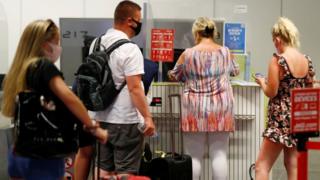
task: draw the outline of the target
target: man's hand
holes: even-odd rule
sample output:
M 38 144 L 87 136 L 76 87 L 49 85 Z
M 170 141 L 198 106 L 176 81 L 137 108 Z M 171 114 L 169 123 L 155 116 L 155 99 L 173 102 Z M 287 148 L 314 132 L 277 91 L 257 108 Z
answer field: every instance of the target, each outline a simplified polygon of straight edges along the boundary
M 145 127 L 144 132 L 143 132 L 145 136 L 153 136 L 155 133 L 155 126 L 153 121 L 151 117 L 147 117 L 144 119 Z

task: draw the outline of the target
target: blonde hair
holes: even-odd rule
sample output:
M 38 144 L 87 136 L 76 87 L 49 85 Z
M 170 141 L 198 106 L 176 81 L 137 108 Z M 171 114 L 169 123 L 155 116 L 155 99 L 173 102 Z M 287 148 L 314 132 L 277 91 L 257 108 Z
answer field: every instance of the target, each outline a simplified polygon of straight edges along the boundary
M 287 45 L 292 47 L 299 48 L 300 46 L 299 36 L 299 32 L 297 28 L 292 21 L 285 17 L 280 17 L 276 23 L 274 25 L 272 29 L 272 36 L 273 38 L 278 37 L 280 37 L 283 42 Z
M 13 117 L 15 112 L 15 98 L 18 93 L 27 89 L 26 76 L 27 71 L 29 66 L 35 62 L 42 57 L 44 57 L 44 53 L 42 49 L 43 44 L 59 36 L 59 31 L 57 27 L 52 20 L 48 19 L 49 20 L 38 20 L 34 21 L 27 25 L 21 37 L 11 66 L 3 82 L 3 91 L 2 112 L 4 116 Z
M 211 38 L 213 41 L 217 35 L 217 29 L 214 21 L 206 17 L 198 17 L 193 24 L 192 29 L 192 33 L 196 43 L 197 45 L 201 40 L 201 39 L 205 37 L 207 38 Z

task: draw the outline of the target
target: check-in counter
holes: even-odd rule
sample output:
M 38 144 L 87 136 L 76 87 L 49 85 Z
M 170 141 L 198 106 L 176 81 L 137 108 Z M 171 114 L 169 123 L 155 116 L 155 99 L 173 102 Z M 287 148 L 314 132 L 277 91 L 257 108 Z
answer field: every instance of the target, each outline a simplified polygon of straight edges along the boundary
M 229 180 L 250 179 L 248 171 L 251 165 L 255 162 L 262 140 L 262 132 L 264 129 L 265 114 L 264 107 L 264 95 L 262 90 L 256 83 L 239 81 L 232 82 L 235 104 L 235 117 L 236 131 L 230 135 L 229 150 Z M 154 152 L 158 150 L 167 151 L 171 151 L 171 142 L 170 129 L 174 127 L 176 152 L 180 152 L 181 148 L 179 125 L 179 107 L 178 102 L 173 102 L 173 114 L 170 114 L 170 109 L 168 95 L 171 94 L 181 94 L 183 89 L 183 83 L 152 83 L 150 95 L 148 96 L 153 98 L 150 108 L 154 119 L 159 136 L 157 139 L 153 138 L 149 138 L 148 140 L 151 145 L 151 148 Z M 209 180 L 211 176 L 211 171 L 208 156 L 204 156 L 204 169 L 202 180 Z
M 232 82 L 235 102 L 235 117 L 236 131 L 231 133 L 229 147 L 229 180 L 250 179 L 248 171 L 251 164 L 254 163 L 258 153 L 262 139 L 261 135 L 264 128 L 265 111 L 264 110 L 264 95 L 258 84 L 243 82 Z M 151 150 L 155 153 L 156 150 L 171 151 L 171 138 L 170 133 L 171 128 L 174 128 L 174 132 L 176 152 L 180 152 L 181 148 L 179 125 L 179 103 L 176 101 L 173 102 L 172 115 L 170 112 L 170 108 L 168 99 L 168 95 L 173 94 L 181 94 L 183 89 L 183 83 L 153 83 L 150 89 L 150 94 L 147 95 L 153 99 L 150 107 L 154 120 L 156 124 L 159 137 L 157 138 L 148 138 L 147 140 L 151 145 Z M 12 129 L 8 124 L 8 119 L 6 119 L 0 115 L 0 162 L 2 165 L 0 168 L 0 176 L 3 179 L 8 179 L 7 172 L 7 155 L 9 146 L 12 144 Z M 208 156 L 205 156 L 202 180 L 209 180 L 211 176 L 211 171 Z M 0 93 L 0 101 L 1 97 L 2 93 Z

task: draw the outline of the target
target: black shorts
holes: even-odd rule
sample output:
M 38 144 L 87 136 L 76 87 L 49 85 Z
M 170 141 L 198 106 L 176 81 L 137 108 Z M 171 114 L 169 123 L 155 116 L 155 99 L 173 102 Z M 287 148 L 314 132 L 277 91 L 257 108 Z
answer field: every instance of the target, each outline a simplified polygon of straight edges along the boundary
M 124 173 L 128 173 L 137 174 L 139 169 L 143 150 L 144 135 L 138 130 L 137 125 L 139 124 L 117 124 L 103 123 L 99 122 L 101 127 L 108 130 L 109 136 L 107 143 L 104 145 L 100 145 L 100 155 L 99 168 L 109 172 Z

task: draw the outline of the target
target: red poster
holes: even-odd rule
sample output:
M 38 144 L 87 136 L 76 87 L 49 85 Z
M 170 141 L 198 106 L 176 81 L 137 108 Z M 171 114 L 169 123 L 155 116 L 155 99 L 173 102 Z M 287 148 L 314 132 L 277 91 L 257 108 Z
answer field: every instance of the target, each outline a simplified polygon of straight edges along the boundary
M 174 30 L 172 29 L 152 29 L 151 36 L 151 59 L 154 61 L 173 62 L 173 58 L 174 38 Z
M 319 132 L 319 121 L 320 117 L 319 112 L 320 108 L 320 104 L 319 100 L 320 96 L 320 89 L 318 88 L 304 88 L 302 89 L 295 89 L 291 91 L 291 100 L 292 104 L 291 117 L 291 122 L 290 126 L 292 134 L 293 133 L 315 132 Z

